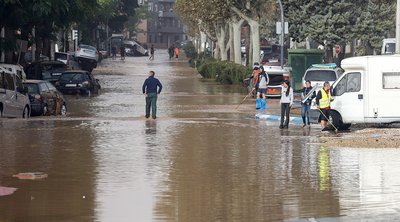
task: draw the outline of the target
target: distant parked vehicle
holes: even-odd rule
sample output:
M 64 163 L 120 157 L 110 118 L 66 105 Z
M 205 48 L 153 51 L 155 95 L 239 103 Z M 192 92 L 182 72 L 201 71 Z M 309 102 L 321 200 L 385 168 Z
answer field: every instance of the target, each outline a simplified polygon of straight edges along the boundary
M 386 38 L 388 39 L 383 39 L 382 44 L 381 54 L 395 54 L 396 48 L 396 39 L 394 38 Z
M 318 84 L 318 89 L 322 88 L 324 82 L 328 82 L 332 85 L 343 73 L 344 71 L 340 68 L 334 63 L 331 63 L 327 64 L 314 64 L 308 69 L 306 71 L 302 79 L 302 82 L 304 86 L 306 81 L 311 81 L 312 86 L 314 86 Z
M 20 77 L 16 74 L 4 68 L 0 67 L 0 117 L 15 117 L 30 118 L 30 104 L 28 96 L 26 94 L 27 89 L 23 87 L 22 81 Z
M 20 65 L 8 64 L 2 63 L 1 65 L 0 63 L 0 67 L 1 67 L 17 75 L 22 81 L 26 80 L 26 75 L 22 66 Z
M 55 85 L 58 90 L 64 94 L 75 94 L 86 95 L 90 96 L 93 94 L 100 94 L 101 87 L 99 83 L 99 80 L 94 78 L 94 77 L 90 72 L 82 70 L 74 70 L 72 71 L 68 71 L 63 73 L 58 81 Z
M 99 60 L 99 53 L 97 49 L 95 47 L 87 45 L 81 44 L 74 53 L 74 57 L 77 62 L 81 65 L 82 69 L 86 70 L 90 72 L 95 68 L 97 67 L 97 64 Z
M 56 82 L 57 82 L 62 73 L 66 71 L 67 67 L 67 65 L 60 61 L 43 61 L 39 62 L 35 62 L 30 64 L 25 70 L 27 78 L 28 79 L 45 80 L 50 82 L 54 84 Z
M 58 91 L 50 82 L 42 80 L 28 80 L 22 84 L 28 89 L 28 93 L 31 106 L 31 115 L 66 115 L 67 109 L 66 101 L 61 92 Z
M 137 42 L 133 40 L 126 40 L 122 42 L 125 48 L 126 55 L 129 56 L 148 56 L 148 50 L 146 49 Z

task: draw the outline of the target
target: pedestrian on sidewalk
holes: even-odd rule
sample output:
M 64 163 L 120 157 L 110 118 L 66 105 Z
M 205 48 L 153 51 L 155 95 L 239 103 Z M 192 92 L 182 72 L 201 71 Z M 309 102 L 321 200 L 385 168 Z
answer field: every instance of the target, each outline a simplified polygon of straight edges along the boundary
M 150 49 L 150 55 L 149 60 L 152 60 L 150 61 L 154 60 L 154 53 L 155 49 L 154 51 L 154 45 L 152 45 Z
M 308 79 L 306 82 L 306 86 L 299 90 L 295 90 L 294 92 L 299 93 L 301 93 L 302 103 L 301 102 L 302 107 L 301 112 L 303 123 L 303 129 L 306 125 L 310 126 L 310 113 L 311 103 L 312 99 L 316 97 L 316 93 L 314 91 L 312 94 L 307 100 L 303 101 L 308 94 L 309 94 L 313 87 L 312 88 L 311 83 Z
M 180 59 L 179 58 L 180 50 L 178 46 L 176 46 L 174 50 L 176 60 Z
M 111 49 L 112 59 L 115 60 L 116 58 L 117 48 L 114 44 Z
M 256 109 L 264 110 L 266 107 L 266 102 L 267 104 L 266 97 L 267 89 L 269 82 L 269 78 L 265 71 L 264 72 L 264 67 L 261 65 L 259 69 L 260 73 L 259 74 L 257 85 L 258 90 L 257 90 Z
M 157 108 L 157 100 L 158 94 L 160 94 L 162 90 L 162 85 L 160 81 L 156 78 L 154 77 L 155 73 L 154 71 L 150 71 L 148 75 L 150 76 L 145 80 L 143 85 L 142 87 L 142 91 L 146 98 L 146 106 L 145 108 L 146 112 L 145 117 L 148 118 L 150 117 L 150 108 L 151 110 L 152 118 L 156 120 L 157 114 L 156 116 Z
M 330 114 L 330 106 L 332 98 L 331 97 L 330 88 L 330 84 L 329 82 L 325 82 L 323 87 L 318 93 L 316 97 L 316 101 L 317 107 L 319 110 L 321 114 L 320 114 L 318 122 L 320 122 L 323 131 L 327 126 L 327 124 L 329 120 Z
M 174 49 L 175 49 L 174 45 L 172 45 L 168 48 L 169 60 L 171 60 L 174 56 Z
M 125 60 L 125 48 L 123 44 L 122 46 L 121 44 L 120 49 L 121 60 Z
M 260 68 L 258 64 L 259 63 L 254 63 L 253 68 L 253 72 L 252 72 L 250 77 L 249 78 L 249 87 L 251 87 L 252 92 L 252 96 L 253 98 L 257 96 L 257 92 L 258 88 L 257 89 L 258 78 L 260 74 Z M 256 107 L 257 109 L 257 105 L 256 103 Z
M 280 101 L 281 105 L 281 115 L 280 124 L 279 128 L 282 129 L 286 128 L 287 129 L 289 125 L 290 114 L 290 110 L 293 104 L 294 99 L 293 90 L 290 85 L 290 82 L 287 80 L 286 79 L 283 83 L 282 89 L 281 92 L 281 97 Z

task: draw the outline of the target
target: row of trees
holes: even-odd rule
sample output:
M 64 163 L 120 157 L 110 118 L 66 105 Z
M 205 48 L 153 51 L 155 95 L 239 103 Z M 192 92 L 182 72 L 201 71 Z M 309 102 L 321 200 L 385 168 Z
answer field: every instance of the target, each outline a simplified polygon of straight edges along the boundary
M 0 29 L 4 30 L 4 36 L 1 40 L 0 45 L 0 51 L 6 52 L 6 62 L 12 62 L 13 58 L 13 53 L 16 49 L 16 39 L 29 40 L 29 45 L 36 44 L 36 57 L 42 54 L 50 57 L 50 42 L 56 40 L 57 36 L 56 34 L 63 31 L 69 30 L 73 27 L 81 31 L 82 42 L 89 44 L 94 44 L 99 35 L 96 36 L 95 30 L 102 26 L 106 26 L 110 27 L 110 32 L 115 31 L 121 31 L 128 20 L 135 15 L 135 10 L 138 6 L 136 0 L 33 0 L 2 0 L 0 3 Z M 107 37 L 103 33 L 103 39 Z
M 361 43 L 358 50 L 359 54 L 371 54 L 380 48 L 382 39 L 388 36 L 395 28 L 395 0 L 283 0 L 285 20 L 290 23 L 289 34 L 285 42 L 290 40 L 299 42 L 310 39 L 321 45 L 325 46 L 328 61 L 332 60 L 333 52 L 332 48 L 336 45 L 344 45 L 358 39 Z M 229 59 L 237 63 L 241 62 L 240 50 L 241 36 L 241 28 L 245 21 L 249 25 L 251 37 L 250 52 L 251 61 L 260 61 L 260 36 L 275 36 L 275 21 L 280 21 L 280 12 L 277 1 L 271 0 L 177 0 L 176 8 L 181 17 L 188 27 L 190 36 L 200 38 L 203 34 L 217 44 L 214 56 L 222 60 Z

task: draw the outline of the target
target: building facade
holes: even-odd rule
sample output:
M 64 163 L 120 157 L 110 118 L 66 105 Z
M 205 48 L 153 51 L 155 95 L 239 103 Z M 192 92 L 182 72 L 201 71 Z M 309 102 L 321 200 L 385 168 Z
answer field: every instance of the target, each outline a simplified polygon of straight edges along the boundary
M 185 36 L 183 25 L 177 15 L 174 11 L 175 0 L 140 0 L 138 4 L 148 5 L 149 15 L 148 19 L 143 21 L 139 25 L 139 29 L 137 32 L 137 39 L 139 42 L 147 44 L 149 46 L 153 45 L 157 48 L 167 48 L 173 44 L 177 42 L 181 42 L 188 39 L 186 35 Z

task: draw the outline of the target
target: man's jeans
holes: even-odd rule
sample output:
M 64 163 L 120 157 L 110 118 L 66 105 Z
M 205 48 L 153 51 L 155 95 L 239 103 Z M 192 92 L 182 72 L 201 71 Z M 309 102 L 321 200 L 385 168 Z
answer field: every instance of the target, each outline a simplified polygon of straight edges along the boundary
M 148 93 L 146 99 L 146 118 L 149 118 L 150 116 L 150 107 L 152 110 L 152 118 L 154 119 L 156 118 L 157 106 L 157 93 Z
M 304 125 L 305 124 L 310 125 L 310 107 L 312 106 L 304 103 L 302 105 L 301 113 Z

